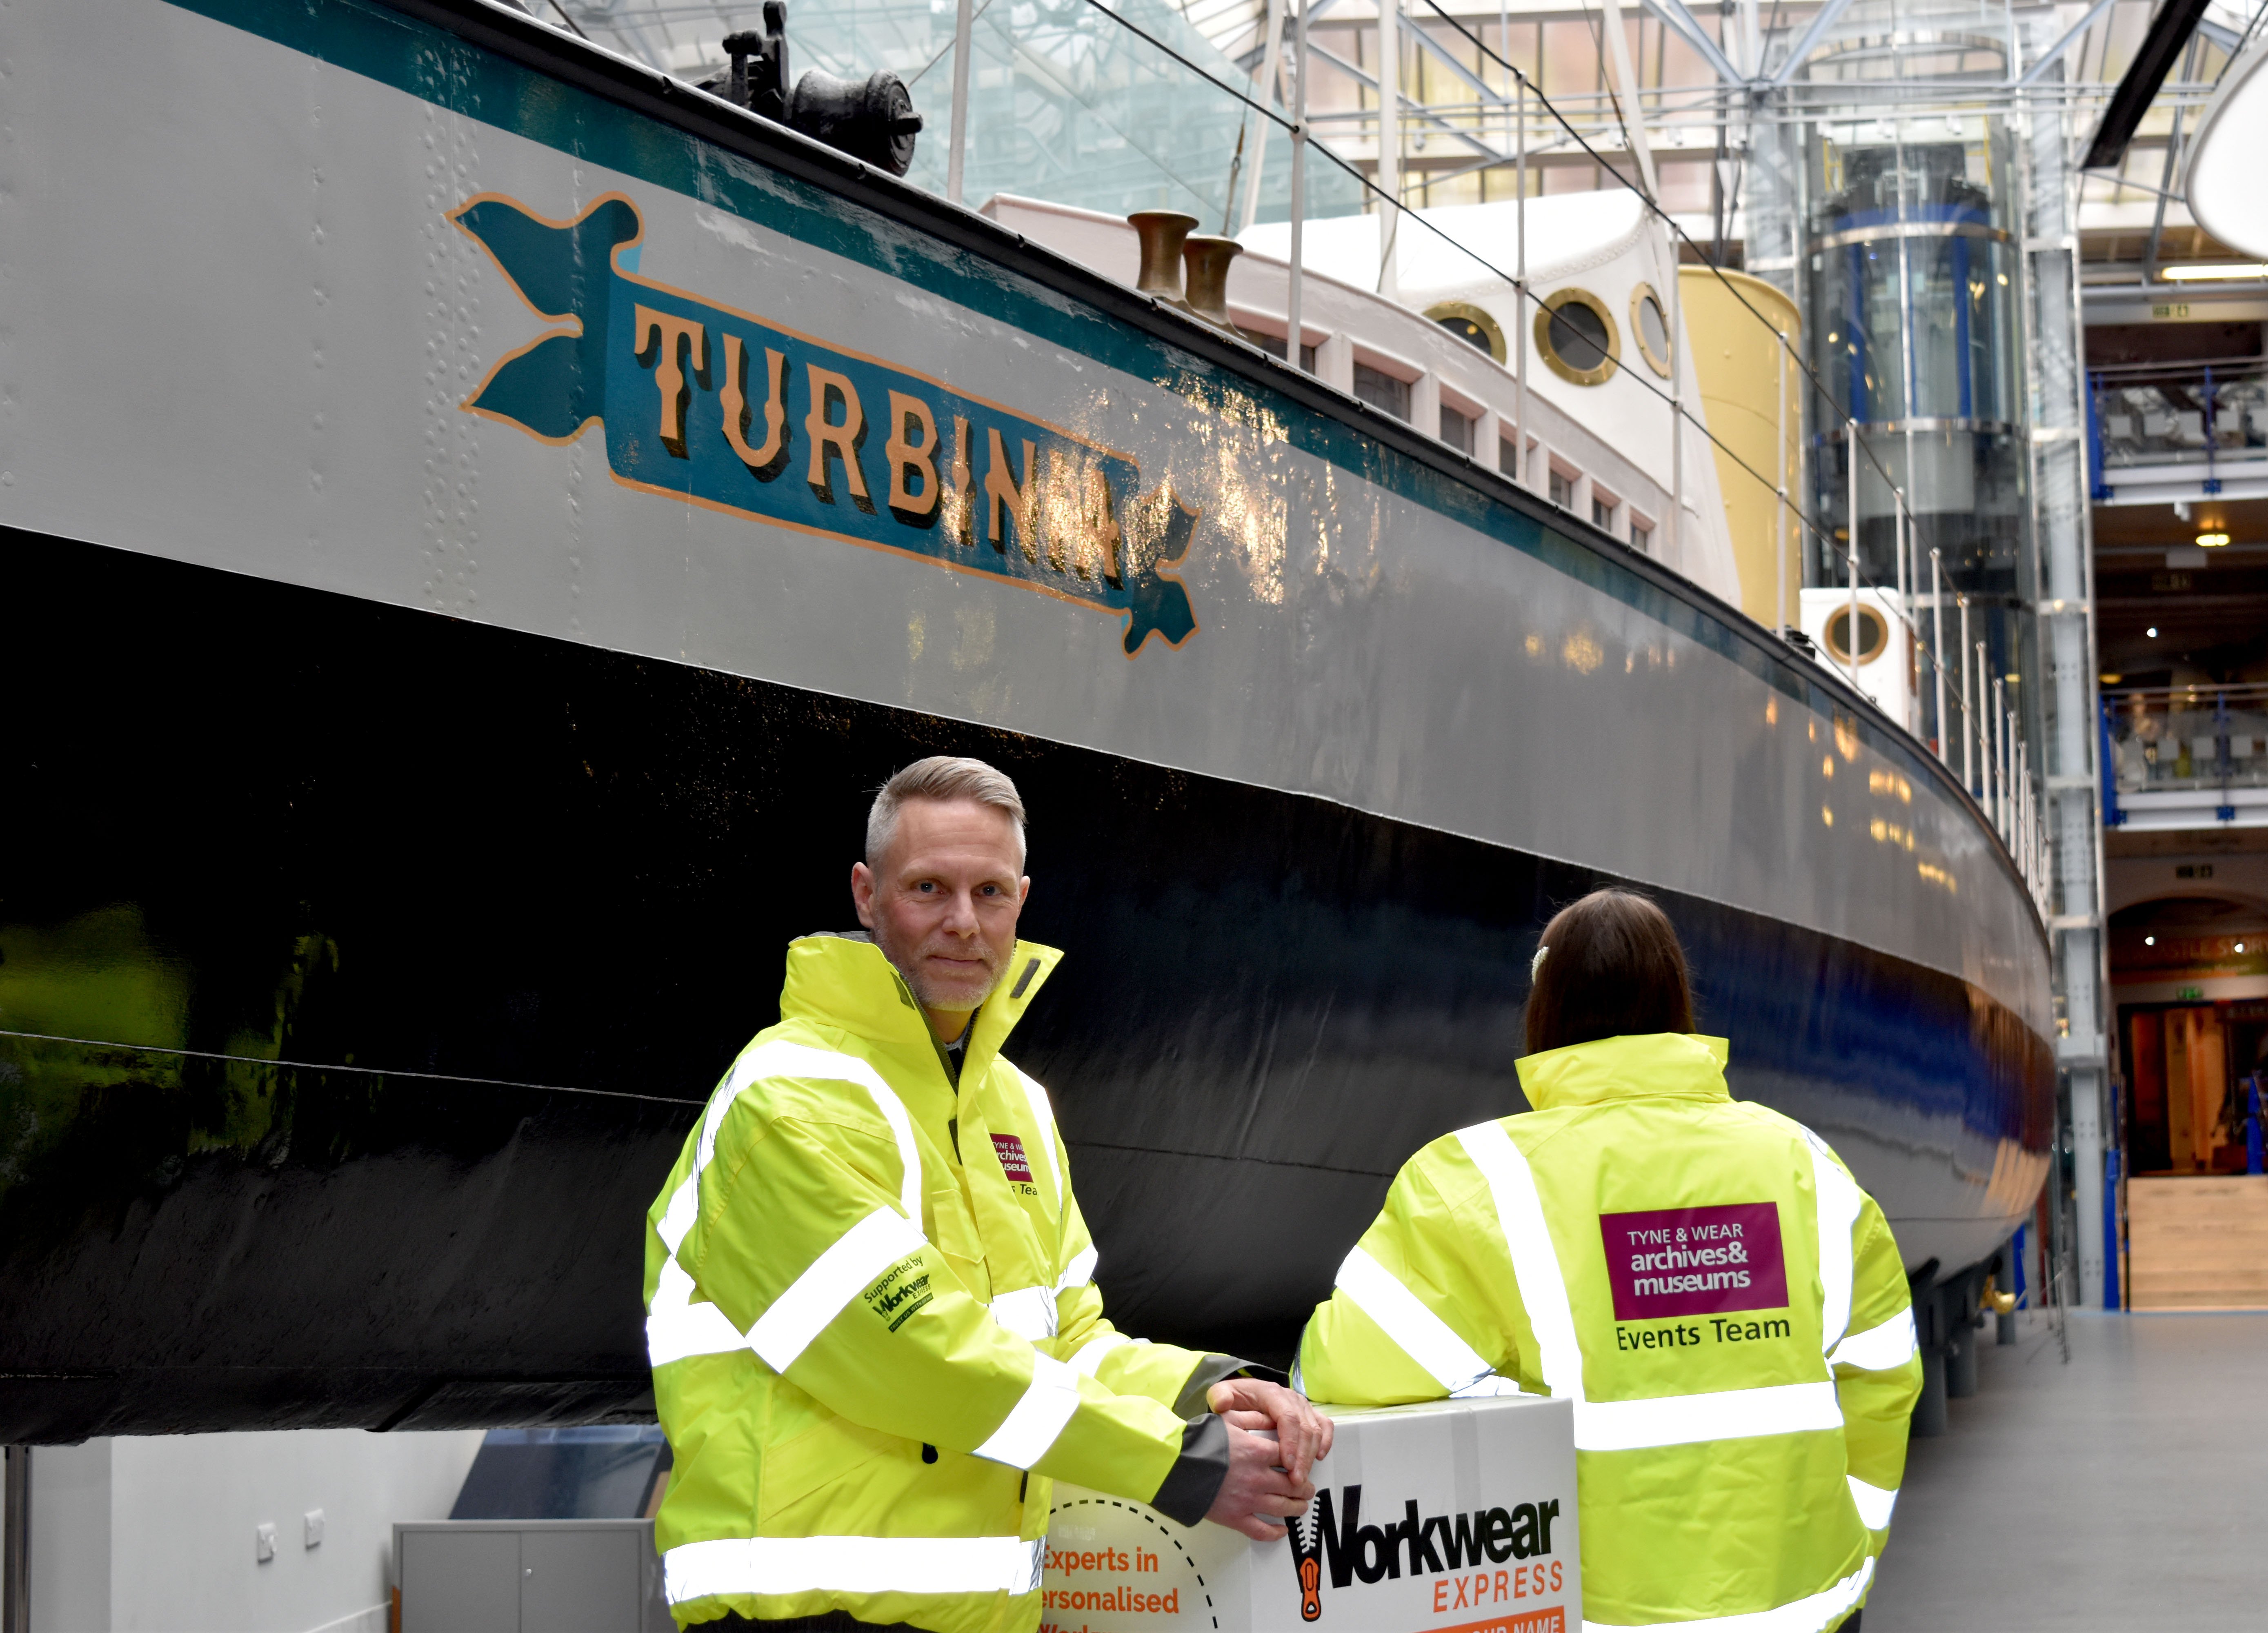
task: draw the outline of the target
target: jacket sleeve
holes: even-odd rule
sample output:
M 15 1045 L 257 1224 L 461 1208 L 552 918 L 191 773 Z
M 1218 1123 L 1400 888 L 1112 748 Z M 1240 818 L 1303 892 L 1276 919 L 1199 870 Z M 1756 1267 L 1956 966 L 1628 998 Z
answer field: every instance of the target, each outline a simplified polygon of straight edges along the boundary
M 1211 1385 L 1241 1369 L 1245 1363 L 1234 1357 L 1131 1338 L 1118 1331 L 1103 1314 L 1103 1300 L 1094 1278 L 1098 1256 L 1071 1185 L 1068 1153 L 1052 1125 L 1046 1133 L 1055 1146 L 1056 1172 L 1064 1177 L 1060 1255 L 1062 1269 L 1057 1293 L 1057 1333 L 1048 1347 L 1073 1368 L 1114 1393 L 1142 1396 L 1166 1405 L 1184 1421 L 1200 1417 L 1210 1409 L 1206 1394 Z
M 1317 1401 L 1363 1406 L 1395 1404 L 1463 1394 L 1512 1393 L 1516 1337 L 1488 1283 L 1499 1291 L 1513 1285 L 1509 1254 L 1503 1244 L 1471 1229 L 1445 1197 L 1434 1159 L 1437 1148 L 1428 1148 L 1401 1170 L 1382 1210 L 1341 1266 L 1332 1297 L 1316 1309 L 1303 1335 L 1295 1384 Z
M 1115 1392 L 997 1323 L 901 1208 L 902 1158 L 887 1129 L 845 1116 L 766 1114 L 745 1095 L 719 1127 L 714 1155 L 700 1174 L 698 1210 L 676 1254 L 699 1298 L 714 1303 L 764 1363 L 843 1417 L 881 1431 L 1145 1501 L 1173 1501 L 1167 1512 L 1192 1524 L 1209 1506 L 1226 1468 L 1226 1438 L 1215 1419 L 1188 1426 L 1155 1399 Z
M 1922 1374 L 1907 1278 L 1891 1232 L 1874 1199 L 1864 1195 L 1853 1227 L 1852 1315 L 1845 1335 L 1829 1357 L 1844 1419 L 1849 1484 L 1877 1556 L 1882 1550 L 1903 1474 L 1911 1416 L 1920 1390 Z

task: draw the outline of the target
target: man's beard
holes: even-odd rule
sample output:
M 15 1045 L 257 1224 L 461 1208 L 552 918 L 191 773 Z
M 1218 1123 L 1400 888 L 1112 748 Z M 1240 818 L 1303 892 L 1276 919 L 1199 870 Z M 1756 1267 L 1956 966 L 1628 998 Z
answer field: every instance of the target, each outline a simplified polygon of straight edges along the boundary
M 998 985 L 1005 964 L 981 938 L 965 946 L 940 940 L 915 947 L 910 957 L 902 957 L 899 949 L 885 942 L 882 949 L 904 977 L 917 1003 L 928 1009 L 960 1010 L 978 1008 Z M 923 957 L 932 951 L 950 951 L 956 953 L 971 953 L 984 965 L 986 977 L 981 988 L 972 993 L 944 989 L 924 970 Z

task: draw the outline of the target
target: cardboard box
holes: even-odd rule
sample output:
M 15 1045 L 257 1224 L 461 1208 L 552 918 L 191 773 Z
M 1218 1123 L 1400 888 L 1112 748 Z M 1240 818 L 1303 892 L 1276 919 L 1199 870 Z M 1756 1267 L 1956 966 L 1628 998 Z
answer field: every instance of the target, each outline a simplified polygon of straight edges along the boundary
M 1055 1487 L 1040 1625 L 1048 1633 L 1580 1633 L 1581 1600 L 1572 1402 L 1512 1396 L 1370 1410 L 1336 1410 L 1335 1451 L 1318 1468 L 1318 1498 L 1288 1540 L 1259 1544 L 1210 1522 L 1186 1529 L 1143 1504 L 1059 1482 Z

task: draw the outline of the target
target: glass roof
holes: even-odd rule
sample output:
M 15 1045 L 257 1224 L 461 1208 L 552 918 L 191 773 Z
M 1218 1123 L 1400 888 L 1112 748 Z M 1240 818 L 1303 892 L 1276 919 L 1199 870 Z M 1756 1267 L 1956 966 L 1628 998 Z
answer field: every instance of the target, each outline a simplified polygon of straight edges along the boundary
M 1145 208 L 1181 208 L 1210 232 L 1231 231 L 1231 177 L 1241 200 L 1266 129 L 1258 220 L 1289 218 L 1289 141 L 1280 128 L 1084 0 L 976 0 L 964 198 L 974 206 L 997 193 L 1011 193 L 1118 214 Z M 887 68 L 904 80 L 926 122 L 909 180 L 942 193 L 947 157 L 955 10 L 952 0 L 792 0 L 787 17 L 792 74 L 818 69 L 850 79 Z M 726 63 L 720 42 L 728 33 L 760 26 L 760 4 L 693 4 L 687 0 L 562 0 L 565 13 L 592 39 L 689 81 L 704 79 Z M 1116 14 L 1225 83 L 1248 89 L 1254 76 L 1230 61 L 1169 0 L 1113 0 Z M 1308 165 L 1309 216 L 1351 213 L 1362 208 L 1359 184 L 1325 160 Z

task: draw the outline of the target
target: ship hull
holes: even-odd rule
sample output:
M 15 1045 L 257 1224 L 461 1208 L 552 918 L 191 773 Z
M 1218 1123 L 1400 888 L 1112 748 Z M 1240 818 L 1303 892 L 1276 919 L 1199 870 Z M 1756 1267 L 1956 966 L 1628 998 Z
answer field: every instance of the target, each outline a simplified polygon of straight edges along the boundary
M 1731 1039 L 1734 1092 L 1784 1108 L 1834 1142 L 1889 1215 L 1911 1266 L 1972 1264 L 2029 1217 L 2047 1159 L 2054 1092 L 2044 938 L 2005 853 L 1943 769 L 1852 692 L 1697 589 L 1395 422 L 931 200 L 480 6 L 107 2 L 114 22 L 163 25 L 177 72 L 130 114 L 71 102 L 100 49 L 44 18 L 1 21 L 55 176 L 21 203 L 36 231 L 11 287 L 26 413 L 0 426 L 0 577 L 28 619 L 12 655 L 40 688 L 10 765 L 0 1035 L 0 1439 L 324 1423 L 410 1427 L 599 1420 L 651 1412 L 637 1311 L 643 1215 L 711 1082 L 774 1008 L 785 941 L 847 920 L 847 877 L 873 787 L 918 754 L 976 753 L 1015 776 L 1034 813 L 1030 935 L 1070 954 L 1013 1050 L 1058 1105 L 1113 1313 L 1130 1330 L 1281 1360 L 1403 1159 L 1432 1136 L 1522 1107 L 1513 1070 L 1529 954 L 1550 910 L 1599 881 L 1637 883 L 1670 909 L 1696 965 L 1701 1026 Z M 813 372 L 926 401 L 948 450 L 957 420 L 1004 435 L 1005 524 L 917 527 L 879 460 Z M 719 460 L 723 340 L 740 323 L 815 384 L 789 486 Z M 594 338 L 634 303 L 705 331 L 518 374 L 553 334 Z M 545 235 L 608 226 L 622 232 L 544 287 Z M 1057 448 L 1074 475 L 1064 506 L 1014 511 Z M 183 132 L 272 172 L 218 184 Z M 605 275 L 622 305 L 564 315 Z M 117 215 L 78 207 L 101 181 Z
M 1013 1051 L 1057 1103 L 1115 1317 L 1130 1331 L 1282 1359 L 1404 1158 L 1442 1131 L 1524 1108 L 1514 1074 L 1528 953 L 1554 907 L 1616 874 L 1377 818 L 1312 798 L 1172 770 L 1022 735 L 20 533 L 0 541 L 0 578 L 13 606 L 101 608 L 99 621 L 36 621 L 16 660 L 53 688 L 17 741 L 0 998 L 12 1035 L 0 1040 L 18 1135 L 0 1213 L 0 1299 L 10 1308 L 0 1431 L 17 1440 L 306 1424 L 433 1427 L 635 1416 L 651 1409 L 641 1333 L 642 1219 L 710 1085 L 748 1036 L 774 1019 L 785 942 L 848 921 L 847 877 L 871 787 L 923 753 L 980 754 L 1015 776 L 1035 814 L 1027 932 L 1069 954 Z M 2043 1145 L 2043 1045 L 2015 1015 L 1972 984 L 1765 916 L 1657 889 L 1690 948 L 1703 1027 L 1732 1039 L 1734 1092 L 1797 1114 L 1837 1145 L 1893 1217 L 1910 1260 L 1966 1265 L 2011 1228 L 1976 1191 L 1997 1150 Z

